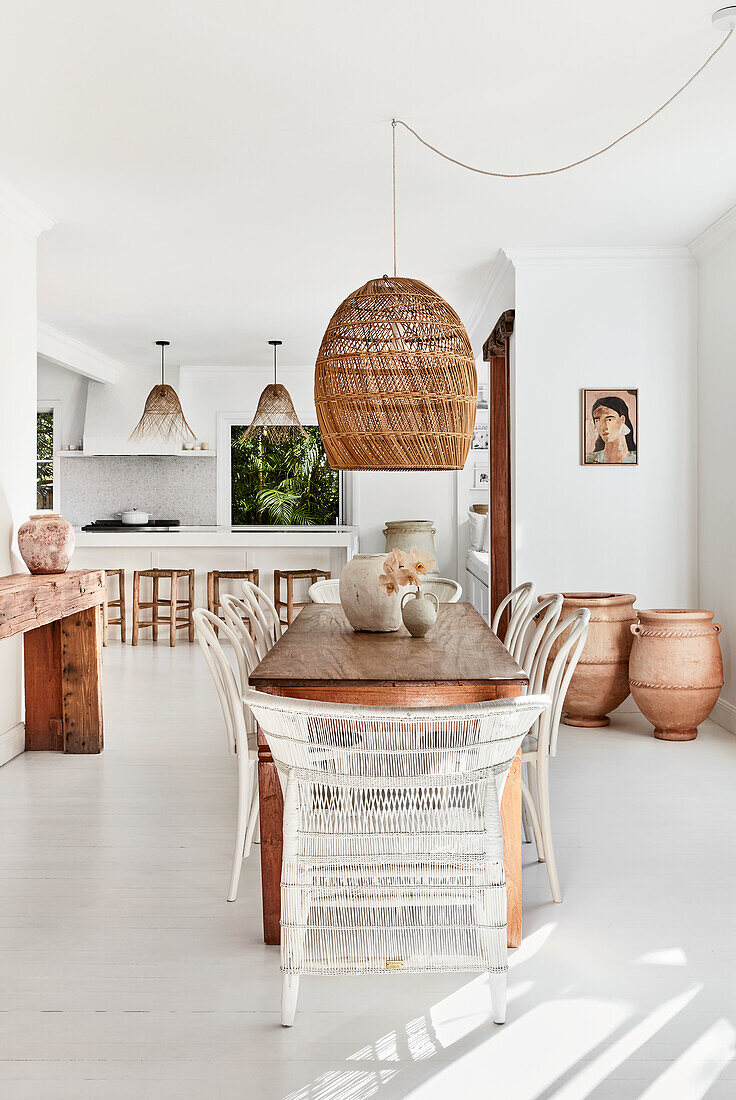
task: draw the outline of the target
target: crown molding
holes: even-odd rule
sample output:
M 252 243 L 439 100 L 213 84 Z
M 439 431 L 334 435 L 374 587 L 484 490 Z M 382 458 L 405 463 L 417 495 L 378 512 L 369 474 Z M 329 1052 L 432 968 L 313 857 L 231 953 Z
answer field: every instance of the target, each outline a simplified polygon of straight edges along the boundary
M 733 206 L 717 219 L 709 225 L 695 237 L 689 246 L 691 252 L 697 259 L 701 259 L 712 251 L 725 240 L 736 232 L 736 206 Z
M 472 344 L 478 339 L 485 339 L 487 334 L 475 332 L 480 324 L 488 325 L 488 314 L 494 304 L 494 300 L 506 282 L 513 278 L 514 272 L 514 265 L 505 251 L 501 248 L 494 259 L 482 285 L 476 302 L 469 316 L 467 328 Z
M 37 237 L 42 232 L 51 228 L 55 223 L 55 219 L 48 214 L 39 206 L 16 190 L 4 180 L 0 178 L 0 215 L 3 215 L 22 229 Z
M 539 266 L 564 263 L 598 265 L 625 265 L 650 263 L 655 264 L 691 264 L 694 258 L 686 246 L 651 246 L 617 247 L 529 247 L 507 248 L 506 253 L 515 267 L 523 264 Z
M 39 322 L 37 328 L 37 352 L 39 356 L 98 382 L 113 384 L 118 382 L 125 368 L 123 364 L 103 354 L 80 341 L 43 322 Z

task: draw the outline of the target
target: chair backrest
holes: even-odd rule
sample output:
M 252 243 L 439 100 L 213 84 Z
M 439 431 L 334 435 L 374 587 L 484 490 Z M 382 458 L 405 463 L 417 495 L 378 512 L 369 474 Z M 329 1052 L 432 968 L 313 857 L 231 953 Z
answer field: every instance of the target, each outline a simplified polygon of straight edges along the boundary
M 534 673 L 530 680 L 529 691 L 543 691 L 551 700 L 551 708 L 542 715 L 536 724 L 538 751 L 554 756 L 556 752 L 560 720 L 565 697 L 572 677 L 586 641 L 590 614 L 589 608 L 582 608 L 563 619 L 547 635 L 537 654 Z
M 524 620 L 526 613 L 532 602 L 534 594 L 534 582 L 525 582 L 514 589 L 500 602 L 493 617 L 491 628 L 497 635 L 501 618 L 508 605 L 510 618 L 503 641 L 508 650 L 512 650 L 519 630 Z
M 563 602 L 563 594 L 552 594 L 529 607 L 516 637 L 512 651 L 512 655 L 527 673 L 532 681 L 536 671 L 538 654 L 545 638 L 557 625 L 562 610 Z
M 264 631 L 269 649 L 282 635 L 282 625 L 273 602 L 263 589 L 248 580 L 242 582 L 243 597 L 250 603 L 258 620 Z
M 551 705 L 547 696 L 526 696 L 441 708 L 392 708 L 346 705 L 271 696 L 251 689 L 243 696 L 268 740 L 274 761 L 285 770 L 298 769 L 298 775 L 323 785 L 353 779 L 360 788 L 371 787 L 416 787 L 419 779 L 428 787 L 466 784 L 472 779 L 481 781 L 489 770 L 497 775 L 499 793 L 520 743 L 536 719 Z
M 339 590 L 339 579 L 326 579 L 317 581 L 311 585 L 308 591 L 309 599 L 314 603 L 322 603 L 335 604 L 340 603 Z
M 221 599 L 221 605 L 226 621 L 236 635 L 240 644 L 236 651 L 241 686 L 243 693 L 248 687 L 249 675 L 262 658 L 255 640 L 250 634 L 249 625 L 254 621 L 254 615 L 250 604 L 246 601 L 228 593 L 223 595 Z M 256 629 L 254 624 L 254 634 Z
M 206 609 L 196 608 L 193 612 L 195 635 L 204 655 L 214 683 L 222 710 L 230 752 L 246 753 L 255 736 L 255 726 L 249 710 L 247 719 L 235 674 L 219 640 L 217 632 L 221 632 L 228 638 L 237 655 L 240 640 L 231 626 Z
M 421 587 L 424 592 L 433 593 L 437 598 L 439 602 L 455 603 L 460 600 L 462 593 L 462 586 L 456 581 L 451 579 L 430 575 L 422 578 Z

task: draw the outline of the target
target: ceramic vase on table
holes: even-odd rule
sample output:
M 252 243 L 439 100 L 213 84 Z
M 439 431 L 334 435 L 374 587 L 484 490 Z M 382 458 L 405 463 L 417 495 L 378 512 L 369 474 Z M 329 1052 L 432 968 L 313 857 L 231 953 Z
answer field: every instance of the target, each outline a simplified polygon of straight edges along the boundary
M 345 616 L 356 631 L 379 632 L 391 632 L 399 629 L 402 620 L 399 596 L 395 593 L 388 595 L 385 589 L 379 585 L 379 577 L 383 573 L 386 554 L 356 554 L 344 567 L 340 576 L 339 587 L 340 600 Z
M 433 592 L 424 592 L 420 588 L 405 593 L 401 598 L 401 612 L 404 625 L 412 637 L 423 638 L 435 624 L 439 610 L 439 599 Z
M 21 525 L 18 531 L 18 545 L 20 554 L 31 574 L 38 575 L 61 573 L 65 572 L 71 559 L 75 545 L 75 536 L 73 526 L 58 514 L 43 513 L 33 515 Z
M 633 607 L 636 597 L 631 594 L 592 592 L 564 593 L 561 619 L 581 608 L 588 608 L 591 613 L 587 638 L 578 664 L 573 674 L 563 705 L 564 714 L 562 721 L 567 725 L 587 727 L 607 726 L 610 721 L 608 713 L 620 705 L 629 695 L 629 657 L 633 640 L 630 629 L 636 619 L 636 612 Z M 554 658 L 564 638 L 558 640 L 552 648 L 550 658 Z M 547 597 L 539 596 L 540 601 Z
M 424 520 L 403 520 L 399 521 L 387 521 L 384 528 L 383 533 L 386 540 L 386 554 L 396 549 L 408 554 L 413 549 L 436 557 L 434 539 L 436 532 L 436 527 L 432 521 Z M 431 571 L 436 573 L 436 568 Z
M 723 666 L 718 636 L 722 626 L 713 623 L 713 612 L 699 609 L 652 609 L 638 611 L 639 621 L 630 627 L 634 636 L 629 668 L 631 692 L 639 709 L 654 726 L 654 737 L 666 740 L 693 740 L 697 735 L 697 728 L 710 714 L 723 686 Z

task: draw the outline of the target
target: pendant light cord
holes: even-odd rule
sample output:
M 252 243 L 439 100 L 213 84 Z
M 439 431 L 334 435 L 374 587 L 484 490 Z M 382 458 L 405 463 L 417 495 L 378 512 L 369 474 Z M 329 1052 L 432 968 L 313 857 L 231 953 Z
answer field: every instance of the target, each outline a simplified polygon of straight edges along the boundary
M 277 376 L 277 346 L 275 343 L 273 347 L 274 359 L 274 385 L 276 384 Z
M 723 48 L 734 33 L 733 25 L 721 42 L 711 53 L 693 75 L 681 86 L 659 107 L 639 123 L 603 147 L 588 155 L 572 162 L 550 169 L 527 172 L 502 172 L 482 169 L 468 164 L 449 155 L 433 145 L 422 137 L 414 129 L 401 119 L 392 119 L 393 145 L 393 202 L 394 224 L 394 276 L 396 271 L 396 126 L 402 126 L 427 148 L 442 158 L 469 171 L 486 176 L 509 179 L 537 177 L 554 175 L 582 165 L 602 155 L 645 126 L 663 111 L 694 82 Z
M 396 127 L 399 121 L 393 118 L 392 123 L 392 199 L 393 221 L 393 273 L 394 279 L 397 275 L 397 226 L 396 203 Z
M 161 385 L 164 386 L 164 356 L 165 348 L 163 344 L 161 346 Z

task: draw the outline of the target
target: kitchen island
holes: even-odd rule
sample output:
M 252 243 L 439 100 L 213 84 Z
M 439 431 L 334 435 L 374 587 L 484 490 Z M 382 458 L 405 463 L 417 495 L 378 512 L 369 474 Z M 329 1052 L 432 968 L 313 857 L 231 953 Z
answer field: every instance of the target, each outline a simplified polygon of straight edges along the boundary
M 356 526 L 342 525 L 318 527 L 276 527 L 186 526 L 165 530 L 132 528 L 128 531 L 83 531 L 75 528 L 76 544 L 72 568 L 125 569 L 126 584 L 130 593 L 133 570 L 160 568 L 195 569 L 195 605 L 206 606 L 206 575 L 209 570 L 242 570 L 259 568 L 262 587 L 271 595 L 274 569 L 304 568 L 311 567 L 328 570 L 337 578 L 345 563 L 358 551 L 358 530 Z M 118 635 L 113 628 L 111 638 Z

